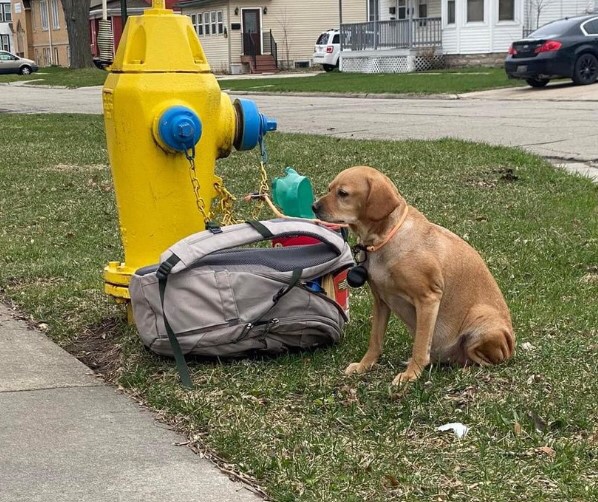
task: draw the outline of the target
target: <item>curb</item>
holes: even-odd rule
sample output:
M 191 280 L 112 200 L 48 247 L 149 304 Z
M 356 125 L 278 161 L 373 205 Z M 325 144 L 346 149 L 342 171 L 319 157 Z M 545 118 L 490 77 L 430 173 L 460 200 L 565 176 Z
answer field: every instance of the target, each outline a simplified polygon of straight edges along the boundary
M 222 91 L 227 93 L 236 95 L 275 96 L 313 97 L 342 98 L 380 99 L 415 99 L 438 100 L 455 100 L 462 99 L 462 96 L 458 94 L 404 94 L 382 93 L 344 93 L 332 92 L 328 93 L 324 92 L 279 92 L 257 91 L 238 91 L 227 89 L 223 86 Z

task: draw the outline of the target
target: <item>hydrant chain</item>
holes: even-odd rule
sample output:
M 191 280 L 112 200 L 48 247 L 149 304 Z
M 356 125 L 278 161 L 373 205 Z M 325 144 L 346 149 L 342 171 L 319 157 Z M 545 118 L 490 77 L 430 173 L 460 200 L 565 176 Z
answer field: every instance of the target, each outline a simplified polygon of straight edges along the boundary
M 185 155 L 189 162 L 190 166 L 190 177 L 196 201 L 196 205 L 199 211 L 202 215 L 206 223 L 211 220 L 211 211 L 206 211 L 205 202 L 201 196 L 200 189 L 200 184 L 197 175 L 195 165 L 195 150 L 193 147 L 190 154 L 189 151 L 185 151 Z

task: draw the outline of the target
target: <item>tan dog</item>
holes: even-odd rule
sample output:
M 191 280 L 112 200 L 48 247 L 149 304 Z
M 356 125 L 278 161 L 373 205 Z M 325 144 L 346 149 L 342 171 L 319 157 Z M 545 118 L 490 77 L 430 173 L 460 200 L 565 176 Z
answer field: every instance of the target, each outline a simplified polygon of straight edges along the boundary
M 513 353 L 515 340 L 509 311 L 500 289 L 480 256 L 471 246 L 450 231 L 429 221 L 416 209 L 408 205 L 388 178 L 372 167 L 351 167 L 340 173 L 329 186 L 328 194 L 320 198 L 312 208 L 320 219 L 331 222 L 348 224 L 363 245 L 369 247 L 364 265 L 368 272 L 368 280 L 374 299 L 372 328 L 368 349 L 360 362 L 351 364 L 345 369 L 346 374 L 366 372 L 377 362 L 382 350 L 383 341 L 391 310 L 403 320 L 414 339 L 412 355 L 404 372 L 397 375 L 392 384 L 415 380 L 430 362 L 447 362 L 465 365 L 473 363 L 487 365 L 499 363 L 509 358 Z

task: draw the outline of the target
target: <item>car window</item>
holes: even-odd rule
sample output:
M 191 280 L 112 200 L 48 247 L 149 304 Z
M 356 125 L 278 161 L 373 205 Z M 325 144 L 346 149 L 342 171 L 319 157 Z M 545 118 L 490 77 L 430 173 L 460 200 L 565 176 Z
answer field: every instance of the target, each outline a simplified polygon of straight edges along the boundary
M 583 24 L 583 27 L 588 35 L 598 35 L 598 18 L 597 18 Z
M 316 45 L 326 45 L 328 40 L 328 33 L 322 33 L 319 37 L 316 43 Z
M 553 22 L 541 27 L 530 35 L 531 38 L 550 38 L 562 36 L 568 33 L 571 29 L 575 27 L 579 21 L 575 20 L 568 20 L 566 19 Z
M 10 55 L 5 53 L 1 53 L 3 54 L 0 54 L 0 60 L 8 61 L 12 61 L 13 59 L 14 58 Z
M 339 44 L 340 42 L 340 36 L 339 34 L 335 34 L 333 38 L 332 44 Z

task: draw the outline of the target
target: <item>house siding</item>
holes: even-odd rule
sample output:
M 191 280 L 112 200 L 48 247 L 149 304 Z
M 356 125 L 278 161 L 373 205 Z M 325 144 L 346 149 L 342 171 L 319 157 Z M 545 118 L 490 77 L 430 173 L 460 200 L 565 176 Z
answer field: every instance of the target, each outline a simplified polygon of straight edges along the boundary
M 213 2 L 200 7 L 192 7 L 183 9 L 182 13 L 189 16 L 200 14 L 205 17 L 206 13 L 222 11 L 222 20 L 223 24 L 226 29 L 226 33 L 219 34 L 199 35 L 199 39 L 211 67 L 214 72 L 228 72 L 230 66 L 229 49 L 229 45 L 235 37 L 230 28 L 230 22 L 236 22 L 238 21 L 230 20 L 230 15 L 229 8 L 230 2 L 225 0 L 218 2 Z
M 272 0 L 268 1 L 240 0 L 233 2 L 224 0 L 211 2 L 200 7 L 182 7 L 182 13 L 187 15 L 216 10 L 223 10 L 223 18 L 227 31 L 227 36 L 221 35 L 199 36 L 200 41 L 213 70 L 217 72 L 229 71 L 230 65 L 240 63 L 242 52 L 242 30 L 231 30 L 231 24 L 242 24 L 242 9 L 260 9 L 262 33 L 271 31 L 278 46 L 278 60 L 286 66 L 294 67 L 297 62 L 310 62 L 315 42 L 320 33 L 329 29 L 339 27 L 338 0 L 305 0 L 301 2 L 290 0 Z M 343 22 L 363 22 L 366 17 L 366 0 L 343 0 Z M 262 12 L 267 7 L 267 13 Z M 237 7 L 238 13 L 234 14 Z
M 526 5 L 524 13 L 525 18 L 524 25 L 527 29 L 535 29 L 547 23 L 564 17 L 582 15 L 595 10 L 598 6 L 598 1 L 594 0 L 553 0 L 545 1 L 543 7 L 540 11 L 538 17 L 538 11 L 533 0 L 526 0 Z
M 48 29 L 43 29 L 41 19 L 41 4 L 40 0 L 31 0 L 31 22 L 30 27 L 32 52 L 28 55 L 32 59 L 41 67 L 52 65 L 65 66 L 70 66 L 69 42 L 65 19 L 61 1 L 57 0 L 58 24 L 59 28 L 54 28 L 53 23 L 53 17 L 51 5 L 51 0 L 47 0 Z
M 443 31 L 442 47 L 445 54 L 473 54 L 506 52 L 511 42 L 517 38 L 521 38 L 524 18 L 524 8 L 526 0 L 515 0 L 514 11 L 515 17 L 513 21 L 498 21 L 498 0 L 484 0 L 484 22 L 467 22 L 467 0 L 456 0 L 455 8 L 456 14 L 455 24 L 447 25 L 446 21 L 448 16 L 447 0 L 443 0 L 442 7 Z
M 289 1 L 273 1 L 268 6 L 268 15 L 263 17 L 265 30 L 271 30 L 278 45 L 279 60 L 286 60 L 292 67 L 296 62 L 305 61 L 311 61 L 315 43 L 320 33 L 333 28 L 339 28 L 339 19 L 338 0 L 305 0 L 301 2 Z M 343 0 L 343 23 L 363 22 L 366 17 L 366 0 Z M 288 41 L 288 45 L 284 41 Z

